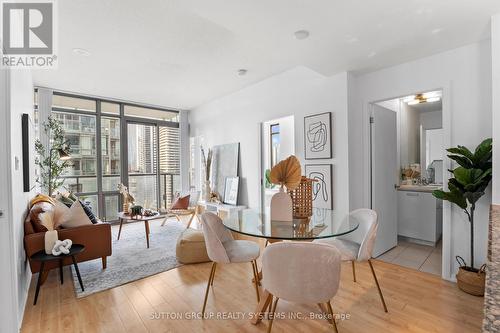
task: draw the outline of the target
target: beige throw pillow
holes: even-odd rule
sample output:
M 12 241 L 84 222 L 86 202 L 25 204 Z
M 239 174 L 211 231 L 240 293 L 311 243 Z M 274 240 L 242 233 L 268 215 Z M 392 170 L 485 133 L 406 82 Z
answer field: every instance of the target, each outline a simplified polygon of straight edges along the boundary
M 54 217 L 53 215 L 54 223 L 54 229 L 58 228 L 61 224 L 63 216 L 69 212 L 71 210 L 66 205 L 61 202 L 57 200 L 55 201 L 54 210 Z
M 62 216 L 60 222 L 59 220 L 59 225 L 64 228 L 72 228 L 81 226 L 86 225 L 92 225 L 92 223 L 86 214 L 81 205 L 79 201 L 75 201 L 69 210 Z

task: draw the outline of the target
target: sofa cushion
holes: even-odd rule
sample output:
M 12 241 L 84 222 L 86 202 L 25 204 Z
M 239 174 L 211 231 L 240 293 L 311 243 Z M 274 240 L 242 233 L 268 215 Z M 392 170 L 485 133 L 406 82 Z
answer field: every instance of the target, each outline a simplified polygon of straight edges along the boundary
M 206 262 L 210 262 L 207 252 L 204 237 L 202 231 L 188 228 L 182 232 L 178 239 L 176 247 L 176 252 L 177 260 L 181 263 L 186 264 Z
M 86 214 L 82 206 L 79 201 L 75 201 L 69 210 L 63 214 L 58 223 L 62 228 L 72 228 L 87 225 L 91 225 L 92 223 Z
M 187 209 L 189 208 L 190 196 L 191 195 L 185 195 L 187 196 L 180 197 L 174 202 L 171 208 L 173 210 L 178 210 Z

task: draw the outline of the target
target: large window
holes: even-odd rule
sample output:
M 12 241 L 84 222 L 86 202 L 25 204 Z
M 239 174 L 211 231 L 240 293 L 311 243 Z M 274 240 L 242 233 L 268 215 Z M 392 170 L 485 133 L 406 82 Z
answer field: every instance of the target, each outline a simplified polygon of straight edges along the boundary
M 166 208 L 171 204 L 175 193 L 180 190 L 180 143 L 178 117 L 178 111 L 166 110 L 94 98 L 54 93 L 52 101 L 52 113 L 63 125 L 71 156 L 71 165 L 64 174 L 64 188 L 73 192 L 90 206 L 96 215 L 107 221 L 117 220 L 117 215 L 121 208 L 122 200 L 117 187 L 120 182 L 127 185 L 137 204 L 154 209 Z M 35 105 L 38 98 L 35 90 Z

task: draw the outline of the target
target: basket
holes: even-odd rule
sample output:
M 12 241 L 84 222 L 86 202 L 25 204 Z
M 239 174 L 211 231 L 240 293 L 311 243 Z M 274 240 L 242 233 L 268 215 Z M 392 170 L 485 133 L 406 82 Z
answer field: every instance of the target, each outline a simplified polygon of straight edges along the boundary
M 292 191 L 288 191 L 292 199 L 293 217 L 298 219 L 311 217 L 313 215 L 312 198 L 312 184 L 315 180 L 302 176 L 299 186 Z

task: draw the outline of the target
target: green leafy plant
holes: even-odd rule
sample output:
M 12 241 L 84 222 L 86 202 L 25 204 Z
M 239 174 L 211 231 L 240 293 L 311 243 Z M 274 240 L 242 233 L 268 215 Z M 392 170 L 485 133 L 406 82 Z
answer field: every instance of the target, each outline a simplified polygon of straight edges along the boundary
M 265 187 L 269 189 L 273 189 L 275 186 L 275 184 L 272 184 L 271 180 L 270 179 L 270 174 L 271 170 L 270 169 L 266 169 L 265 174 Z
M 35 142 L 35 148 L 36 154 L 35 163 L 39 168 L 40 174 L 36 181 L 42 188 L 48 191 L 49 196 L 51 196 L 54 190 L 60 187 L 64 184 L 64 179 L 61 179 L 60 176 L 70 164 L 67 160 L 60 160 L 60 151 L 67 152 L 67 142 L 65 139 L 65 133 L 61 122 L 49 115 L 47 122 L 42 123 L 43 130 L 45 134 L 50 140 L 50 149 L 47 149 L 38 138 Z
M 492 178 L 492 138 L 485 139 L 472 153 L 468 148 L 462 146 L 446 149 L 450 153 L 448 157 L 456 162 L 459 166 L 453 170 L 449 170 L 454 176 L 448 180 L 448 192 L 440 190 L 433 191 L 433 194 L 436 198 L 449 201 L 464 210 L 470 224 L 470 269 L 475 271 L 477 270 L 474 266 L 474 214 L 477 202 L 484 194 Z

